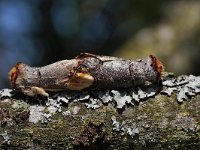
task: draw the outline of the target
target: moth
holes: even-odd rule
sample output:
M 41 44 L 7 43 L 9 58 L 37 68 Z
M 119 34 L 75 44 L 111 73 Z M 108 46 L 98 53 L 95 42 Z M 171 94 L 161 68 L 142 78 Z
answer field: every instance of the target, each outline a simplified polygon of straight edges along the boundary
M 107 56 L 101 56 L 93 54 L 87 53 L 82 53 L 75 58 L 70 60 L 65 60 L 59 61 L 49 65 L 41 67 L 31 67 L 23 63 L 18 63 L 10 70 L 9 74 L 9 78 L 12 88 L 13 88 L 29 96 L 33 96 L 42 95 L 47 97 L 49 96 L 48 91 L 77 90 L 75 91 L 88 90 L 99 90 L 103 89 L 124 88 L 129 88 L 137 86 L 143 86 L 154 83 L 160 81 L 162 72 L 163 72 L 164 68 L 163 64 L 155 57 L 151 55 L 144 59 L 133 60 Z

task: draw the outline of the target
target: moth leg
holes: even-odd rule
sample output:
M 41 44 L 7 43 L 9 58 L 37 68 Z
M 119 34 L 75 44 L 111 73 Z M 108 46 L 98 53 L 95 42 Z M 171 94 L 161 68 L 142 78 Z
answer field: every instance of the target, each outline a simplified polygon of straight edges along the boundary
M 49 95 L 43 88 L 32 86 L 34 87 L 29 87 L 21 88 L 21 92 L 25 94 L 26 95 L 33 97 L 34 96 L 41 95 L 45 97 L 49 97 Z
M 31 87 L 31 90 L 37 95 L 41 95 L 45 97 L 49 97 L 49 95 L 44 89 L 39 87 L 33 87 L 35 86 Z

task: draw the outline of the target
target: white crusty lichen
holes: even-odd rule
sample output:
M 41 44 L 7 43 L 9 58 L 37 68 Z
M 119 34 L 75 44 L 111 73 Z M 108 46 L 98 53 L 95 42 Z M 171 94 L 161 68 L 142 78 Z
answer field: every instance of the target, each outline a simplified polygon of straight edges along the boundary
M 52 116 L 58 109 L 56 106 L 58 105 L 53 105 L 48 101 L 47 107 L 40 105 L 31 105 L 29 108 L 30 113 L 29 116 L 29 122 L 36 124 L 37 123 L 40 121 L 42 122 L 40 123 L 46 123 L 50 121 Z M 48 110 L 48 113 L 45 112 L 45 110 Z
M 139 131 L 137 127 L 136 126 L 135 122 L 133 122 L 131 126 L 127 128 L 127 134 L 131 136 L 132 138 L 137 134 L 139 134 Z
M 52 114 L 50 113 L 42 113 L 41 123 L 49 123 L 47 122 L 51 121 Z
M 69 116 L 73 116 L 77 114 L 78 114 L 78 113 L 80 109 L 81 108 L 77 106 L 73 106 L 69 108 L 69 110 L 62 112 L 62 114 L 64 117 Z
M 143 91 L 140 87 L 138 90 L 138 95 L 139 99 L 143 99 L 147 97 L 147 95 L 145 91 Z
M 70 110 L 69 110 L 62 112 L 62 114 L 64 117 L 68 116 L 72 116 L 72 114 Z
M 101 91 L 98 93 L 98 97 L 104 102 L 102 103 L 108 103 L 113 101 L 113 95 L 112 97 L 109 91 L 103 92 L 105 91 Z
M 76 96 L 76 101 L 81 101 L 88 100 L 90 98 L 90 94 L 86 92 L 84 92 L 80 93 L 80 94 Z
M 112 90 L 111 93 L 113 93 L 113 98 L 117 105 L 115 106 L 120 109 L 124 107 L 124 106 L 127 104 L 125 103 L 130 104 L 134 105 L 134 101 L 133 103 L 132 98 L 131 96 L 126 93 L 128 92 L 120 92 L 116 90 Z
M 119 109 L 123 108 L 127 104 L 135 105 L 134 104 L 135 101 L 138 102 L 141 100 L 146 99 L 155 95 L 156 95 L 156 94 L 158 90 L 158 88 L 154 88 L 153 86 L 151 87 L 150 87 L 143 89 L 139 87 L 138 87 L 135 89 L 131 91 L 133 92 L 129 91 L 123 91 L 115 90 L 111 90 L 112 95 L 113 93 L 113 98 L 116 103 L 116 107 Z M 111 99 L 110 96 L 109 99 Z
M 145 87 L 147 88 L 143 89 L 139 87 L 138 86 L 136 90 L 133 90 L 132 95 L 132 99 L 133 97 L 134 101 L 139 102 L 140 100 L 147 99 L 147 98 L 155 96 L 156 94 L 159 90 L 159 88 L 154 86 L 148 86 L 150 87 Z
M 3 142 L 8 145 L 10 145 L 11 141 L 10 140 L 10 136 L 9 136 L 7 131 L 5 131 L 5 132 L 0 134 L 3 138 L 4 141 Z
M 193 96 L 198 95 L 196 94 L 200 93 L 200 77 L 198 76 L 188 75 L 190 76 L 184 75 L 182 75 L 176 78 L 165 78 L 163 82 L 162 83 L 164 87 L 162 93 L 166 93 L 169 96 L 176 92 L 177 94 L 177 101 L 179 102 L 183 102 L 183 100 L 186 100 Z
M 29 108 L 30 113 L 29 116 L 29 122 L 36 124 L 37 123 L 40 121 L 42 122 L 40 123 L 46 123 L 51 120 L 52 115 L 56 113 L 57 112 L 61 112 L 61 104 L 60 102 L 55 100 L 51 98 L 49 98 L 46 104 L 46 107 L 41 105 L 30 105 Z
M 122 136 L 123 135 L 126 133 L 133 138 L 135 135 L 139 133 L 139 129 L 137 127 L 135 122 L 133 121 L 135 120 L 129 121 L 131 120 L 123 120 L 121 124 L 119 121 L 118 122 L 116 116 L 112 116 L 111 119 L 112 121 L 113 131 L 120 132 Z
M 124 120 L 121 124 L 119 121 L 118 122 L 115 116 L 112 116 L 111 119 L 112 121 L 113 131 L 122 132 L 123 133 L 125 129 L 124 128 L 124 122 L 125 124 Z
M 12 89 L 3 89 L 1 90 L 0 91 L 0 98 L 8 97 L 12 97 L 13 93 L 12 95 L 13 91 Z
M 56 100 L 52 98 L 48 98 L 48 100 L 46 104 L 47 108 L 47 110 L 48 110 L 50 114 L 54 114 L 58 111 L 59 112 L 61 112 L 61 104 L 60 99 L 56 99 Z
M 160 92 L 167 94 L 169 96 L 170 96 L 174 93 L 173 92 L 177 90 L 177 88 L 175 87 L 169 87 Z
M 127 89 L 123 90 L 117 90 L 97 91 L 85 91 L 81 92 L 67 91 L 60 93 L 57 94 L 48 99 L 47 106 L 49 107 L 47 108 L 51 110 L 51 113 L 55 113 L 59 108 L 59 112 L 61 112 L 60 108 L 61 102 L 67 104 L 71 102 L 84 102 L 87 108 L 92 109 L 97 109 L 103 104 L 109 104 L 107 103 L 116 104 L 117 109 L 121 109 L 124 107 L 128 104 L 133 106 L 135 101 L 139 102 L 139 101 L 153 96 L 157 93 L 159 89 L 154 86 L 151 86 L 143 89 L 138 87 L 135 89 L 131 90 Z
M 58 104 L 60 102 L 64 102 L 62 103 L 68 104 L 69 103 L 69 99 L 65 98 L 67 97 L 58 96 L 57 99 Z
M 43 112 L 45 109 L 45 107 L 40 105 L 31 105 L 29 108 L 30 113 L 29 116 L 29 122 L 37 124 L 35 123 L 38 123 L 41 119 L 42 121 L 43 116 Z
M 95 98 L 90 98 L 90 102 L 89 103 L 85 103 L 86 107 L 92 109 L 96 109 L 100 107 L 100 103 L 99 99 Z

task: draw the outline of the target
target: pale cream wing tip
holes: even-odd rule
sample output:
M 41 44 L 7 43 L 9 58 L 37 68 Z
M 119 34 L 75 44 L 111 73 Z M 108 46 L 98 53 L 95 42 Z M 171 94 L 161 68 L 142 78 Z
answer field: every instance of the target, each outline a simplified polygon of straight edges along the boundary
M 92 86 L 92 85 L 94 82 L 94 77 L 87 73 L 76 73 L 74 76 L 69 79 L 69 81 L 67 81 L 66 85 L 67 89 L 72 90 L 82 90 L 91 86 Z

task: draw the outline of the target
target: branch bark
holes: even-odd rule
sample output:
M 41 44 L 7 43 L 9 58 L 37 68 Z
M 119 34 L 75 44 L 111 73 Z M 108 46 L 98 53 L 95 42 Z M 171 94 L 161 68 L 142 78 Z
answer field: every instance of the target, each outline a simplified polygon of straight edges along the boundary
M 159 93 L 154 98 L 150 98 L 139 103 L 133 106 L 127 106 L 122 110 L 118 110 L 113 103 L 102 105 L 97 109 L 93 110 L 86 108 L 85 101 L 71 101 L 68 105 L 62 104 L 61 109 L 53 112 L 51 118 L 47 113 L 50 109 L 45 100 L 29 98 L 23 95 L 17 95 L 12 98 L 8 97 L 4 97 L 0 102 L 0 121 L 1 125 L 0 130 L 0 147 L 3 149 L 81 149 L 163 149 L 200 149 L 200 97 L 199 95 L 181 104 L 177 103 L 175 94 L 170 97 Z M 111 120 L 116 116 L 116 121 Z

